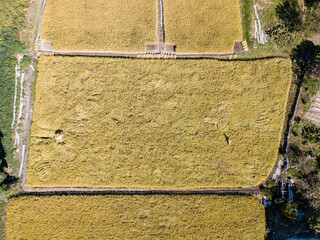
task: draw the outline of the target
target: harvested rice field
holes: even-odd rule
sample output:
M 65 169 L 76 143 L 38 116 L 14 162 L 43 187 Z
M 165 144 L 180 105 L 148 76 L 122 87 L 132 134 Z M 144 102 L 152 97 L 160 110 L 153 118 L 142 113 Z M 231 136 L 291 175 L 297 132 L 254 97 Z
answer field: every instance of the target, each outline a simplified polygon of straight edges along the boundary
M 7 208 L 7 220 L 6 224 L 7 234 L 7 240 L 15 240 L 19 239 L 30 240 L 39 239 L 43 240 L 60 239 L 98 239 L 102 240 L 109 239 L 238 239 L 264 239 L 265 229 L 265 218 L 264 207 L 254 197 L 244 196 L 233 196 L 197 195 L 185 196 L 151 195 L 147 196 L 127 195 L 108 195 L 104 196 L 26 196 L 10 199 Z
M 242 30 L 241 21 L 239 0 L 190 0 L 186 1 L 174 0 L 163 0 L 164 16 L 164 22 L 166 42 L 176 45 L 176 51 L 179 53 L 232 53 L 235 41 L 242 41 Z
M 157 17 L 157 0 L 107 0 L 97 0 L 93 1 L 89 0 L 47 0 L 41 24 L 41 29 L 40 38 L 43 40 L 52 41 L 54 50 L 77 50 L 116 51 L 124 51 L 131 52 L 140 51 L 145 52 L 145 43 L 153 43 L 157 41 L 156 31 Z
M 38 75 L 27 172 L 27 187 L 110 187 L 183 189 L 192 188 L 255 186 L 262 182 L 271 170 L 277 156 L 291 76 L 291 65 L 288 59 L 274 59 L 250 61 L 131 59 L 41 56 L 38 65 Z

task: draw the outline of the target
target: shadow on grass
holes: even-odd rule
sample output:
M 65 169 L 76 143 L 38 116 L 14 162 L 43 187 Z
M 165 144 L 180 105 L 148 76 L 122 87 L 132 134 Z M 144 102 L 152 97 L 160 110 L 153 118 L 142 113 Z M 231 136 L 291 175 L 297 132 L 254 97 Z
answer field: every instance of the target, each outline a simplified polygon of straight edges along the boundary
M 2 181 L 0 181 L 0 185 L 5 184 L 9 184 L 13 183 L 17 181 L 17 178 L 15 176 L 11 176 L 7 173 L 5 169 L 8 168 L 8 164 L 6 160 L 6 153 L 2 143 L 2 138 L 3 140 L 4 135 L 0 129 L 0 162 L 1 160 L 0 167 L 0 172 L 4 174 L 5 175 Z

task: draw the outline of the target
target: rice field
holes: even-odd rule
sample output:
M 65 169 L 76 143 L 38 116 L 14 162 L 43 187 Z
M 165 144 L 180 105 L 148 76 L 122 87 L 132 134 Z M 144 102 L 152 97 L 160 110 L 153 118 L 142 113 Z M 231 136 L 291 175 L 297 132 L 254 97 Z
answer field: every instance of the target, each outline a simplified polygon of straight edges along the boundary
M 291 65 L 288 59 L 275 59 L 248 61 L 130 59 L 41 56 L 38 65 L 38 74 L 27 171 L 27 187 L 110 187 L 182 189 L 193 188 L 256 186 L 262 182 L 271 170 L 277 156 L 291 77 Z
M 53 50 L 77 50 L 116 51 L 125 51 L 130 52 L 141 51 L 145 52 L 145 43 L 153 43 L 157 41 L 156 31 L 157 13 L 157 0 L 107 0 L 97 0 L 93 1 L 87 0 L 47 0 L 46 5 L 41 24 L 41 29 L 40 38 L 43 40 L 53 41 Z
M 7 205 L 7 220 L 6 224 L 7 234 L 7 240 L 15 240 L 19 239 L 30 240 L 39 239 L 43 240 L 62 239 L 95 239 L 99 240 L 112 239 L 241 239 L 263 240 L 265 232 L 265 218 L 264 207 L 254 197 L 244 196 L 233 196 L 197 195 L 185 196 L 151 195 L 139 196 L 135 195 L 77 196 L 26 196 L 10 199 Z
M 186 1 L 174 0 L 163 0 L 164 10 L 164 22 L 166 42 L 176 45 L 177 52 L 182 53 L 232 53 L 235 41 L 242 41 L 242 32 L 240 10 L 239 0 L 190 0 Z

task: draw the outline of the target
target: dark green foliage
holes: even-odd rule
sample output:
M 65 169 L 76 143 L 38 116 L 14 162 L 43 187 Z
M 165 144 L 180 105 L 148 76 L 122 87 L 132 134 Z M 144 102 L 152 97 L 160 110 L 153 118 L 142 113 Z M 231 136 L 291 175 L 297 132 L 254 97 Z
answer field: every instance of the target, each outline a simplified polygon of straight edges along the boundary
M 290 220 L 295 220 L 298 214 L 298 204 L 293 202 L 288 201 L 283 203 L 280 209 L 283 217 L 284 217 Z
M 318 34 L 320 30 L 320 2 L 318 2 L 313 4 L 311 5 L 313 6 L 306 7 L 305 12 L 305 20 L 303 23 L 303 28 L 306 33 L 310 36 L 315 35 L 313 34 Z
M 23 68 L 27 67 L 31 64 L 32 58 L 29 56 L 28 55 L 24 55 L 24 56 L 20 64 L 21 68 Z
M 306 218 L 308 224 L 310 229 L 316 234 L 320 234 L 320 217 L 318 213 L 311 211 L 307 213 L 305 218 Z
M 313 58 L 315 52 L 315 47 L 313 43 L 310 41 L 307 40 L 303 41 L 297 46 L 293 49 L 290 55 L 290 57 L 294 60 L 295 64 L 293 65 L 294 69 L 294 72 L 298 75 L 299 75 L 304 72 L 309 64 Z
M 305 77 L 304 82 L 306 87 L 304 88 L 306 92 L 308 92 L 312 97 L 316 95 L 315 94 L 320 90 L 320 80 L 317 78 L 313 77 L 309 74 L 306 76 Z
M 290 163 L 289 175 L 294 178 L 298 190 L 306 197 L 310 197 L 310 194 L 305 193 L 312 193 L 313 199 L 320 199 L 320 151 L 320 128 L 314 125 L 310 122 L 300 117 L 296 117 L 295 122 L 291 129 L 291 143 L 289 147 L 288 156 Z M 293 50 L 291 56 L 295 61 L 294 65 L 295 73 L 300 77 L 304 77 L 304 81 L 302 87 L 301 102 L 307 107 L 309 107 L 312 98 L 320 89 L 319 69 L 320 59 L 320 48 L 309 41 L 304 41 Z
M 299 5 L 298 0 L 283 0 L 277 5 L 276 10 L 276 15 L 286 27 L 287 28 L 289 32 L 300 29 L 302 24 L 302 13 L 301 8 Z
M 307 7 L 311 7 L 315 6 L 315 5 L 320 3 L 320 0 L 304 0 L 305 4 Z
M 308 66 L 308 73 L 310 77 L 315 78 L 317 78 L 319 82 L 320 80 L 320 46 L 314 46 L 311 57 L 310 60 L 311 58 L 310 64 Z M 319 89 L 320 91 L 320 88 Z
M 260 191 L 270 200 L 274 200 L 277 196 L 277 191 L 278 187 L 277 182 L 270 179 L 271 180 L 268 180 L 266 184 L 268 186 L 260 188 Z
M 307 140 L 313 142 L 318 143 L 320 140 L 320 128 L 312 124 L 308 124 L 302 128 L 302 137 Z

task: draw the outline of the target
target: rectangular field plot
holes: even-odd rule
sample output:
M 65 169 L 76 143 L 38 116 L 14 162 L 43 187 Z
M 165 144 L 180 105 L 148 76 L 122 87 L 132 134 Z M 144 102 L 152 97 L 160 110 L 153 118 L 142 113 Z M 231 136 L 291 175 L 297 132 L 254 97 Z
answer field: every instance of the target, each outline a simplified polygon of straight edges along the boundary
M 108 51 L 127 51 L 125 52 L 145 51 L 145 43 L 153 43 L 157 41 L 156 33 L 157 11 L 157 0 L 93 0 L 47 0 L 46 6 L 42 20 L 40 38 L 44 40 L 52 41 L 54 50 L 85 50 Z
M 224 239 L 245 239 L 260 240 L 264 239 L 265 227 L 265 215 L 263 206 L 255 197 L 243 196 L 201 196 L 197 195 L 187 196 L 154 195 L 144 196 L 117 195 L 95 196 L 73 196 L 50 196 L 44 197 L 27 196 L 10 199 L 7 208 L 7 219 L 6 224 L 7 240 L 15 240 L 19 239 L 30 240 L 39 239 L 43 240 L 60 239 L 95 239 L 99 240 L 114 239 Z
M 264 180 L 274 164 L 278 150 L 291 77 L 290 61 L 286 59 L 275 59 L 251 61 L 125 59 L 103 58 L 59 57 L 41 56 L 38 65 L 39 72 L 36 87 L 36 96 L 31 134 L 29 160 L 27 172 L 27 187 L 62 186 L 161 188 L 183 189 L 188 188 L 250 186 L 257 185 Z
M 190 0 L 186 1 L 174 0 L 163 0 L 164 8 L 164 22 L 166 42 L 175 44 L 177 52 L 184 53 L 232 53 L 235 41 L 242 41 L 242 32 L 240 11 L 239 0 Z

